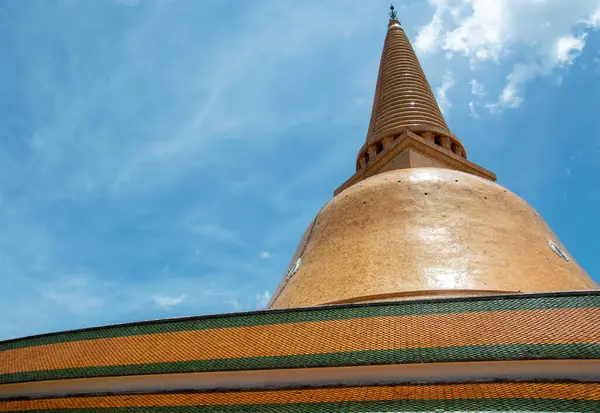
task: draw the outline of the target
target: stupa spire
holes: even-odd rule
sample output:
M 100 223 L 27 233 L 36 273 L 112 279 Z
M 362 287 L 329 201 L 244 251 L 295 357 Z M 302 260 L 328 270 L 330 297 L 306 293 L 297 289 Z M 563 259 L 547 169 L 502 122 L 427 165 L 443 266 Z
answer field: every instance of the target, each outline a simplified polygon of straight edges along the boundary
M 387 32 L 381 57 L 371 116 L 365 143 L 358 153 L 356 164 L 356 173 L 335 191 L 336 195 L 345 189 L 364 179 L 379 173 L 397 169 L 424 167 L 448 168 L 470 173 L 490 180 L 495 181 L 495 174 L 467 160 L 467 153 L 461 141 L 451 133 L 415 52 L 399 20 L 395 7 L 391 4 Z
M 417 57 L 398 19 L 396 9 L 391 5 L 389 15 L 388 30 L 383 49 L 372 112 L 367 138 L 367 142 L 380 138 L 387 134 L 392 134 L 402 127 L 414 125 L 429 125 L 439 128 L 448 133 L 449 129 L 437 103 L 431 88 L 427 80 Z

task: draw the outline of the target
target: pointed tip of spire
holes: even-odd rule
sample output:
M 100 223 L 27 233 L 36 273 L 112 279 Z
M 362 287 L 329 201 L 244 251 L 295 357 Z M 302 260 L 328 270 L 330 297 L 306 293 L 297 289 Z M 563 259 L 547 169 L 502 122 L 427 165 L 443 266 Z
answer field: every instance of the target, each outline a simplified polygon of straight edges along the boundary
M 393 4 L 392 3 L 390 7 L 390 11 L 388 14 L 390 19 L 389 20 L 389 25 L 396 24 L 400 25 L 400 21 L 398 20 L 397 13 Z
M 391 21 L 392 20 L 397 19 L 397 13 L 393 4 L 391 4 L 390 9 L 389 16 Z

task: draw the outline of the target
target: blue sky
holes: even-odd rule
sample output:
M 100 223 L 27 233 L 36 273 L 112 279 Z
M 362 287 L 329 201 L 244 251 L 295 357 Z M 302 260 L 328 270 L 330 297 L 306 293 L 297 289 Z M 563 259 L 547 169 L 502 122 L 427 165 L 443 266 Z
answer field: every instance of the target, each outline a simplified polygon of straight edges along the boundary
M 388 1 L 336 0 L 70 0 L 40 1 L 0 1 L 0 313 L 0 339 L 66 329 L 137 320 L 257 309 L 263 306 L 278 283 L 306 226 L 339 184 L 350 177 L 367 128 L 381 50 L 387 26 Z M 538 209 L 570 252 L 595 279 L 600 282 L 600 262 L 597 258 L 600 155 L 600 0 L 407 0 L 397 3 L 400 18 L 419 55 L 452 130 L 464 142 L 470 159 L 497 173 L 499 181 Z

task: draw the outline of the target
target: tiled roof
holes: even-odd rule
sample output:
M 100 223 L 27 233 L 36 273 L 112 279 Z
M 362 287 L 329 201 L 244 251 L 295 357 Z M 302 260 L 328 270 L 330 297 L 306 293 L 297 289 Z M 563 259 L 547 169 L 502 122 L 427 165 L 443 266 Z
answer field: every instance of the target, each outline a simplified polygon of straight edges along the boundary
M 193 372 L 236 371 L 244 370 L 443 362 L 548 359 L 600 359 L 600 290 L 577 293 L 563 293 L 429 300 L 267 311 L 239 314 L 178 319 L 113 326 L 32 337 L 0 343 L 0 384 L 55 379 Z

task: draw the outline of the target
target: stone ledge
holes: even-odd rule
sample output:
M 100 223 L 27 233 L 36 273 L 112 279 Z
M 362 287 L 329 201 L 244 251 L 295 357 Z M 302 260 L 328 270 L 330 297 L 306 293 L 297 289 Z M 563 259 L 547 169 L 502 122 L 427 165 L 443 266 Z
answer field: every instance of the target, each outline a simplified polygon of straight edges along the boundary
M 334 191 L 334 196 L 356 183 L 369 177 L 380 173 L 382 168 L 402 152 L 407 149 L 412 149 L 426 156 L 444 164 L 447 169 L 451 169 L 472 174 L 496 182 L 496 175 L 492 172 L 466 159 L 461 157 L 446 149 L 426 140 L 426 139 L 409 130 L 405 130 L 397 139 L 391 147 L 387 148 L 378 156 L 376 160 L 357 172 L 339 187 Z

